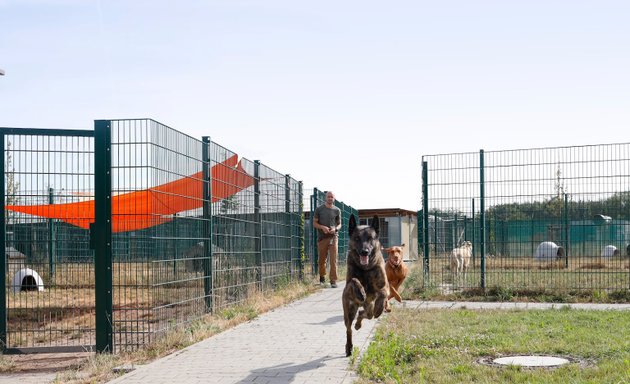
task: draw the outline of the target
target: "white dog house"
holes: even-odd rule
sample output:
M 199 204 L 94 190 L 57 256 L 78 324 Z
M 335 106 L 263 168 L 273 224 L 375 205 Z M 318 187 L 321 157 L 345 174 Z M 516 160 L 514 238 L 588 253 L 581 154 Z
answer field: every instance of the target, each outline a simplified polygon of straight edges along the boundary
M 16 273 L 13 277 L 12 282 L 12 289 L 15 294 L 22 291 L 44 291 L 44 284 L 43 280 L 36 271 L 30 268 L 23 268 Z
M 561 258 L 565 256 L 565 251 L 563 247 L 559 246 L 553 242 L 547 241 L 548 242 L 543 242 L 539 244 L 536 250 L 535 255 L 535 260 L 546 261 L 553 261 L 557 259 Z
M 619 256 L 620 254 L 619 250 L 615 246 L 611 245 L 608 245 L 604 247 L 601 254 L 602 257 L 608 257 Z

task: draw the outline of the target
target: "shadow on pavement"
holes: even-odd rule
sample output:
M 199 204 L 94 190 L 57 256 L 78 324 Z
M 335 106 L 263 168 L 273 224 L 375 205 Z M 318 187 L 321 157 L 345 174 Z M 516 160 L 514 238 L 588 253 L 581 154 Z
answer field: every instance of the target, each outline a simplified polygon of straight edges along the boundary
M 324 357 L 306 363 L 294 365 L 288 363 L 260 369 L 254 370 L 246 377 L 237 383 L 250 384 L 256 379 L 262 377 L 269 378 L 274 383 L 292 383 L 298 373 L 317 369 L 324 366 L 324 361 L 335 359 L 332 357 Z
M 321 322 L 315 323 L 306 323 L 309 325 L 330 325 L 340 323 L 344 324 L 343 323 L 343 315 L 337 315 L 339 316 L 334 316 L 327 319 Z

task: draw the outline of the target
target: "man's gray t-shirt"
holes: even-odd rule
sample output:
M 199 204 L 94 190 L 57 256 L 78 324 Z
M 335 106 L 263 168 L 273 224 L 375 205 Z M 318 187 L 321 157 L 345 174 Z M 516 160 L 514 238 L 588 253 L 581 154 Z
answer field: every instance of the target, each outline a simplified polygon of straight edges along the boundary
M 333 205 L 333 207 L 329 208 L 324 204 L 316 208 L 314 214 L 314 218 L 317 218 L 319 224 L 330 227 L 335 227 L 341 223 L 341 212 L 339 208 Z M 330 238 L 337 235 L 324 234 L 322 230 L 318 229 L 317 228 L 318 240 L 319 241 L 325 238 Z

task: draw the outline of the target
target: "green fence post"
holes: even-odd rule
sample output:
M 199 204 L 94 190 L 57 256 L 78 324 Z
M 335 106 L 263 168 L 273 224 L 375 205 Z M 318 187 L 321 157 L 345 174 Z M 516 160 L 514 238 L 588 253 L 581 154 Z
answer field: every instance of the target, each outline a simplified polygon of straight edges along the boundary
M 424 234 L 423 238 L 424 254 L 423 260 L 424 260 L 423 266 L 425 277 L 424 282 L 425 284 L 430 274 L 429 266 L 430 248 L 429 244 L 430 240 L 429 235 L 429 212 L 428 208 L 429 204 L 428 181 L 428 162 L 423 160 L 422 165 L 422 190 L 423 218 L 423 226 Z M 433 229 L 437 232 L 437 228 Z M 434 226 L 437 224 L 436 222 Z
M 48 237 L 48 248 L 50 279 L 50 283 L 52 284 L 54 280 L 55 270 L 55 262 L 56 264 L 55 255 L 55 223 L 55 219 L 49 219 L 48 222 L 49 226 Z M 54 204 L 54 188 L 49 187 L 49 203 L 50 205 Z
M 454 234 L 452 234 L 451 238 L 455 237 L 455 242 L 454 240 L 453 248 L 459 246 L 459 227 L 458 216 L 456 212 L 454 215 L 454 220 L 453 224 Z
M 476 229 L 475 220 L 475 200 L 473 197 L 472 202 L 472 238 L 471 240 L 473 245 L 472 252 L 472 266 L 474 269 L 475 263 L 475 249 L 476 251 L 475 240 Z
M 418 257 L 418 261 L 421 254 L 424 240 L 424 229 L 423 214 L 423 210 L 421 209 L 416 212 L 416 215 L 417 228 L 416 232 L 417 240 L 416 249 Z
M 303 202 L 303 184 L 301 180 L 298 184 L 299 212 L 298 241 L 299 263 L 299 277 L 301 281 L 304 279 L 304 260 L 305 256 L 304 247 L 304 238 L 305 232 L 304 227 Z
M 2 302 L 0 306 L 0 349 L 3 353 L 7 347 L 7 308 L 6 285 L 6 268 L 7 264 L 6 255 L 6 251 L 2 251 L 0 259 L 0 294 Z M 0 241 L 0 249 L 6 250 L 6 245 L 5 241 L 6 231 L 5 197 L 5 190 L 6 186 L 5 179 L 5 135 L 2 131 L 0 134 L 0 172 L 2 172 L 2 177 L 0 177 L 0 207 L 2 208 L 0 216 L 0 228 L 1 232 Z
M 484 160 L 484 152 L 483 148 L 480 152 L 480 242 L 480 258 L 481 262 L 480 269 L 480 284 L 482 289 L 486 289 L 486 266 L 485 253 L 486 249 L 485 226 L 485 183 Z
M 535 239 L 535 222 L 534 215 L 533 212 L 530 216 L 530 223 L 531 221 L 530 229 L 530 233 L 531 233 L 530 237 L 531 241 L 530 240 L 531 246 L 531 255 L 535 255 L 536 244 Z M 584 227 L 583 225 L 582 228 Z
M 262 243 L 262 228 L 260 198 L 260 161 L 255 159 L 254 164 L 254 210 L 255 222 L 257 226 L 257 230 L 255 234 L 255 248 L 257 272 L 257 282 L 259 290 L 262 292 L 263 288 L 262 280 L 263 282 L 263 266 Z
M 341 232 L 337 235 L 338 245 L 338 259 L 337 257 L 338 263 L 342 260 L 345 262 L 345 258 L 342 256 L 346 254 L 346 248 L 347 248 L 343 229 L 344 225 L 344 221 L 349 220 L 349 206 L 342 202 L 335 201 L 335 205 L 340 209 L 341 213 L 340 220 L 342 228 Z
M 434 251 L 436 258 L 438 255 L 438 217 L 437 210 L 434 214 L 434 237 L 433 241 L 434 245 Z M 445 225 L 443 225 L 441 229 L 445 229 Z
M 564 220 L 564 225 L 565 247 L 565 268 L 568 268 L 568 263 L 570 243 L 569 235 L 570 233 L 569 226 L 568 203 L 568 194 L 564 193 L 564 208 L 563 212 Z
M 318 272 L 318 259 L 317 236 L 317 232 L 314 226 L 314 212 L 316 208 L 318 203 L 317 198 L 318 193 L 318 189 L 314 187 L 311 199 L 310 221 L 311 223 L 311 232 L 312 252 L 313 258 L 312 256 L 312 260 L 313 276 Z
M 172 262 L 172 273 L 173 279 L 177 279 L 177 258 L 178 250 L 177 243 L 178 245 L 179 234 L 177 222 L 177 213 L 174 213 L 172 219 L 173 232 L 174 252 L 174 256 Z
M 202 162 L 203 184 L 202 199 L 203 197 L 203 230 L 204 260 L 203 264 L 204 274 L 204 292 L 206 311 L 213 313 L 213 302 L 212 298 L 213 290 L 213 268 L 212 237 L 213 231 L 212 220 L 212 190 L 211 153 L 210 148 L 211 144 L 211 140 L 209 136 L 202 136 Z
M 285 223 L 289 229 L 288 237 L 289 239 L 289 252 L 287 253 L 285 262 L 289 265 L 289 277 L 293 280 L 294 269 L 291 261 L 292 257 L 292 232 L 293 234 L 291 211 L 291 206 L 290 183 L 290 175 L 285 173 Z
M 290 175 L 286 173 L 285 178 L 285 210 L 286 214 L 291 212 L 291 208 L 290 203 L 291 203 L 290 186 Z
M 95 184 L 95 221 L 91 227 L 92 243 L 94 249 L 95 283 L 95 314 L 96 350 L 100 353 L 113 353 L 113 307 L 112 292 L 113 288 L 112 275 L 112 216 L 111 197 L 112 193 L 111 172 L 111 122 L 107 120 L 96 120 L 94 133 L 95 137 L 94 148 Z

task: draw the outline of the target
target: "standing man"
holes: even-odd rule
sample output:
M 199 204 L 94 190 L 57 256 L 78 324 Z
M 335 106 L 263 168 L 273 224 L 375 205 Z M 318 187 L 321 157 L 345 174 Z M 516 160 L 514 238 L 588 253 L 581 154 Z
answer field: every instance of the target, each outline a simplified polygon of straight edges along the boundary
M 330 253 L 330 273 L 329 277 L 332 288 L 336 288 L 337 274 L 338 238 L 338 233 L 341 228 L 341 210 L 334 205 L 335 197 L 333 191 L 326 191 L 326 202 L 315 209 L 313 220 L 313 225 L 317 230 L 318 267 L 320 278 L 320 284 L 325 284 L 326 266 L 328 255 Z

